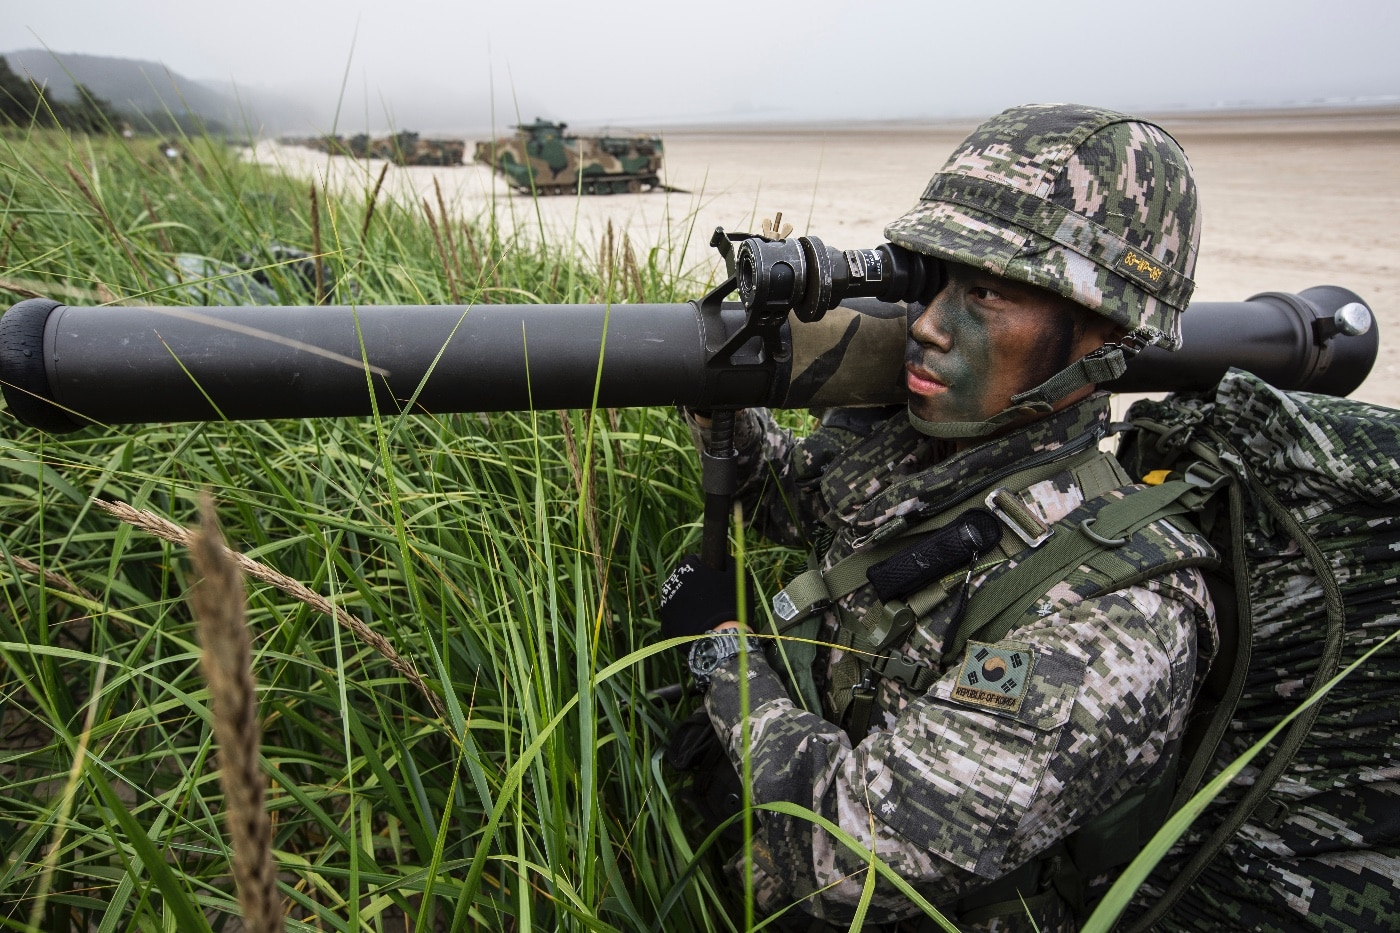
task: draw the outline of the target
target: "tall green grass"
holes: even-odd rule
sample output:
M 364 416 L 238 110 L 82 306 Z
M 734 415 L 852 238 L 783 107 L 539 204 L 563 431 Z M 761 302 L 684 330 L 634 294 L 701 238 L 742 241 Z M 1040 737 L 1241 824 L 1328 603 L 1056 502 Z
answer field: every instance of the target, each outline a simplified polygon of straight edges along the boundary
M 658 757 L 676 710 L 648 699 L 647 691 L 681 679 L 677 657 L 654 650 L 656 583 L 698 539 L 699 483 L 688 436 L 665 411 L 641 410 L 162 425 L 47 436 L 0 418 L 0 929 L 224 930 L 237 911 L 206 688 L 186 594 L 193 575 L 184 549 L 114 519 L 93 500 L 119 501 L 191 527 L 201 490 L 211 489 L 230 548 L 302 584 L 381 636 L 423 675 L 433 701 L 348 626 L 255 578 L 248 596 L 276 859 L 293 929 L 735 929 L 734 896 L 697 844 Z M 182 140 L 183 158 L 170 161 L 152 143 L 15 132 L 0 138 L 0 294 L 7 303 L 35 293 L 72 302 L 200 303 L 236 280 L 193 282 L 174 256 L 208 256 L 208 272 L 250 256 L 283 303 L 362 303 L 672 301 L 697 295 L 661 243 L 638 255 L 619 233 L 588 247 L 504 234 L 490 215 L 462 220 L 453 204 L 395 202 L 376 187 L 329 197 L 315 186 L 258 168 L 212 140 Z M 274 243 L 324 255 L 325 265 L 311 286 L 276 258 Z

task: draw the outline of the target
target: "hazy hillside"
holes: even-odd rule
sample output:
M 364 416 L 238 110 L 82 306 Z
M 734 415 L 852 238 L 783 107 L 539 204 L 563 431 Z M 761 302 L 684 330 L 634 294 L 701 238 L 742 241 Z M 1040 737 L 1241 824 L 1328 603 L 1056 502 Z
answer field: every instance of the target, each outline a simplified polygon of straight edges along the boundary
M 97 96 L 107 100 L 119 110 L 147 114 L 190 114 L 238 133 L 249 127 L 254 132 L 304 131 L 314 118 L 297 103 L 262 92 L 226 90 L 176 74 L 157 62 L 29 49 L 0 53 L 16 73 L 29 76 L 59 100 L 76 100 L 74 81 L 84 84 Z

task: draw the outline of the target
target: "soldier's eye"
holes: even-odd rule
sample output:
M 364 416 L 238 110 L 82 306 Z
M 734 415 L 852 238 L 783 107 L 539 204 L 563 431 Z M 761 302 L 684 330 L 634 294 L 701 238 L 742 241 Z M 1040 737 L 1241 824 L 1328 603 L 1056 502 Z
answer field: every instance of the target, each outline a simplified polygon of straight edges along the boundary
M 978 300 L 992 300 L 1001 297 L 999 293 L 990 288 L 979 286 L 973 286 L 970 290 L 971 296 Z

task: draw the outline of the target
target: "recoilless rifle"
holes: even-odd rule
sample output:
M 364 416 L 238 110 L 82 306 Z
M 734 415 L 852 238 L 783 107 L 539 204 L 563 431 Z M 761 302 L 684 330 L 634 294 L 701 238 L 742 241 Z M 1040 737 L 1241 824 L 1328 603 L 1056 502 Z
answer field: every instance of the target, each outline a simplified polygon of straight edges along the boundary
M 940 262 L 889 243 L 870 249 L 837 250 L 815 237 L 735 235 L 718 228 L 710 243 L 724 256 L 729 276 L 700 299 L 672 304 L 405 306 L 76 307 L 41 298 L 20 301 L 0 318 L 0 381 L 8 408 L 24 424 L 58 434 L 95 424 L 361 416 L 377 412 L 447 413 L 569 408 L 677 405 L 714 412 L 711 440 L 702 457 L 706 505 L 701 557 L 714 568 L 727 561 L 727 521 L 737 477 L 733 439 L 734 410 L 754 406 L 821 409 L 903 403 L 903 365 L 909 319 L 941 286 Z M 1173 353 L 1116 344 L 1097 352 L 1118 376 L 1100 385 L 1122 392 L 1204 391 L 1232 367 L 1248 370 L 1279 387 L 1345 396 L 1362 384 L 1375 361 L 1379 336 L 1370 307 L 1345 287 L 1317 286 L 1296 294 L 1267 291 L 1240 302 L 1195 302 L 1183 317 L 1184 350 Z

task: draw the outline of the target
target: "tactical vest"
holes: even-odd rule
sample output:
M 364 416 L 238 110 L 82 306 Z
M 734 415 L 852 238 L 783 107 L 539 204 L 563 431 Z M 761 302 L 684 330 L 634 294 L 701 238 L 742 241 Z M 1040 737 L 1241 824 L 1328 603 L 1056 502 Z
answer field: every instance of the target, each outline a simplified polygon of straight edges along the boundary
M 998 478 L 912 526 L 895 518 L 860 549 L 823 571 L 815 554 L 808 570 L 789 583 L 773 600 L 780 633 L 806 645 L 815 660 L 821 612 L 863 585 L 873 585 L 881 600 L 858 616 L 838 604 L 840 627 L 835 644 L 846 652 L 819 692 L 799 648 L 787 646 L 787 659 L 796 689 L 811 708 L 821 708 L 830 720 L 845 725 L 854 744 L 868 732 L 875 683 L 884 676 L 898 679 L 916 694 L 927 690 L 961 655 L 970 638 L 990 643 L 1005 637 L 1052 585 L 1066 581 L 1084 598 L 1091 598 L 1185 567 L 1216 566 L 1215 550 L 1181 517 L 1193 510 L 1182 489 L 1156 491 L 1132 484 L 1114 457 L 1091 445 L 1077 450 Z M 956 630 L 948 632 L 938 666 L 910 661 L 898 652 L 916 624 L 949 599 L 958 599 Z M 1021 495 L 1033 485 L 1069 474 L 1083 494 L 1084 504 L 1051 526 L 1023 503 Z M 987 577 L 974 588 L 969 581 L 984 573 Z M 1183 540 L 1194 544 L 1183 554 Z M 1171 529 L 1158 523 L 1174 519 Z

